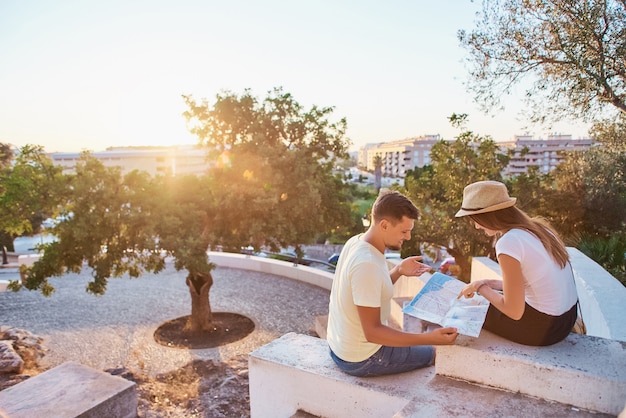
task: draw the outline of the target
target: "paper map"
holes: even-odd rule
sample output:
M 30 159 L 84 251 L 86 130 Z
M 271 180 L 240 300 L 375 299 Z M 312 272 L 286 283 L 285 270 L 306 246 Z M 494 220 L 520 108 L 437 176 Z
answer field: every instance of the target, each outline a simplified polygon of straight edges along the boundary
M 440 273 L 434 273 L 418 294 L 414 297 L 412 301 L 403 308 L 403 312 L 414 317 L 446 327 L 455 327 L 460 334 L 478 337 L 483 325 L 489 304 L 485 298 L 477 294 L 469 299 L 464 298 L 456 299 L 461 290 L 466 284 L 456 278 Z

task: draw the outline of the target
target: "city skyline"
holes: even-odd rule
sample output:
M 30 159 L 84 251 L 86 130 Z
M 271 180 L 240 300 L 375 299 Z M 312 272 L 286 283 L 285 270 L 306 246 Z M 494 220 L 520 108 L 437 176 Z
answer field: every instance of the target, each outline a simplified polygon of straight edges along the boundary
M 418 136 L 439 134 L 444 139 L 452 139 L 459 133 L 446 120 L 453 113 L 468 113 L 468 128 L 480 135 L 488 135 L 497 141 L 511 141 L 515 135 L 529 134 L 542 139 L 552 133 L 571 134 L 575 139 L 586 135 L 588 125 L 565 122 L 551 127 L 530 126 L 518 117 L 522 102 L 514 96 L 505 100 L 506 110 L 490 116 L 482 114 L 462 85 L 467 76 L 463 62 L 467 55 L 456 38 L 457 30 L 472 30 L 475 15 L 481 8 L 481 2 L 455 0 L 455 7 L 428 1 L 403 1 L 390 4 L 350 1 L 305 3 L 274 0 L 261 2 L 244 1 L 226 2 L 185 0 L 177 3 L 137 1 L 88 2 L 35 0 L 31 2 L 0 2 L 0 48 L 5 64 L 0 69 L 0 141 L 18 146 L 29 144 L 43 145 L 48 152 L 98 151 L 115 146 L 180 145 L 196 142 L 185 126 L 183 94 L 210 101 L 224 89 L 239 94 L 248 88 L 261 100 L 273 87 L 281 87 L 307 109 L 313 105 L 335 107 L 332 119 L 346 118 L 353 151 L 368 143 L 387 142 Z

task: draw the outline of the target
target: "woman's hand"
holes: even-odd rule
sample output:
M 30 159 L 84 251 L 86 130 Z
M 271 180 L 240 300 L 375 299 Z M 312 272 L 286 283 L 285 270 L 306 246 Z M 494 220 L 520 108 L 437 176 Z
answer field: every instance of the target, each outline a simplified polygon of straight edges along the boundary
M 472 282 L 463 287 L 458 296 L 457 295 L 457 299 L 460 299 L 462 297 L 468 298 L 472 298 L 477 292 L 478 294 L 479 289 L 484 286 L 488 286 L 485 280 L 477 280 L 479 281 Z

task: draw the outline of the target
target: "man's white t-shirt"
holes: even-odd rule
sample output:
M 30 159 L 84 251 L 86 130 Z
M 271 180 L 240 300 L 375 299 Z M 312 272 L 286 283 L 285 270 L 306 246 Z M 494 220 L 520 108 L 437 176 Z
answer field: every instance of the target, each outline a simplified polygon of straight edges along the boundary
M 539 239 L 527 231 L 519 229 L 511 229 L 502 236 L 496 243 L 496 255 L 506 254 L 520 262 L 525 284 L 525 299 L 528 304 L 539 311 L 554 316 L 558 316 L 568 311 L 577 302 L 577 293 L 573 276 L 570 266 L 562 268 L 553 260 Z
M 381 323 L 387 325 L 393 293 L 393 285 L 384 255 L 370 244 L 363 240 L 363 233 L 347 241 L 343 248 L 339 258 L 331 290 L 327 331 L 327 340 L 330 347 L 335 354 L 344 361 L 359 362 L 367 359 L 380 349 L 381 345 L 368 342 L 365 337 L 356 306 L 381 308 Z

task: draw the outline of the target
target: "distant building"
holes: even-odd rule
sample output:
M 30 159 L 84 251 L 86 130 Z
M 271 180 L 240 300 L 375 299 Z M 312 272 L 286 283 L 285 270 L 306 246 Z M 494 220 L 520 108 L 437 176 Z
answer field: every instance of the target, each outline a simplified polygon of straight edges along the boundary
M 512 158 L 502 174 L 507 175 L 515 175 L 527 172 L 529 166 L 537 166 L 540 172 L 545 174 L 551 171 L 566 158 L 561 151 L 582 150 L 590 148 L 594 143 L 593 139 L 573 139 L 571 135 L 551 135 L 546 139 L 537 139 L 527 135 L 514 136 L 514 141 L 498 143 L 503 152 L 513 151 Z M 382 164 L 382 175 L 389 177 L 404 177 L 407 171 L 420 167 L 431 164 L 430 153 L 432 146 L 441 141 L 440 135 L 429 135 L 384 143 L 368 144 L 359 150 L 358 161 L 359 167 L 370 172 L 375 171 L 374 158 L 380 155 Z
M 174 146 L 176 147 L 140 148 L 115 148 L 104 151 L 89 153 L 94 157 L 101 161 L 105 167 L 120 167 L 123 174 L 136 170 L 144 171 L 153 176 L 160 174 L 181 175 L 191 174 L 196 175 L 202 175 L 207 171 L 210 165 L 207 159 L 207 149 L 197 146 Z M 74 173 L 80 153 L 65 153 L 53 153 L 49 155 L 54 164 L 63 167 L 64 173 Z
M 546 174 L 552 170 L 565 159 L 562 151 L 585 150 L 591 147 L 594 143 L 593 139 L 573 139 L 571 135 L 552 135 L 545 139 L 535 139 L 531 136 L 516 136 L 513 146 L 513 155 L 504 173 L 506 175 L 515 175 L 527 172 L 529 166 L 537 166 L 542 174 Z
M 373 172 L 375 168 L 374 162 L 376 156 L 380 156 L 382 164 L 382 175 L 388 177 L 404 177 L 407 171 L 430 164 L 430 151 L 433 145 L 441 141 L 440 135 L 425 135 L 425 136 L 409 138 L 390 142 L 374 144 L 368 144 L 360 149 L 358 161 L 360 167 Z

